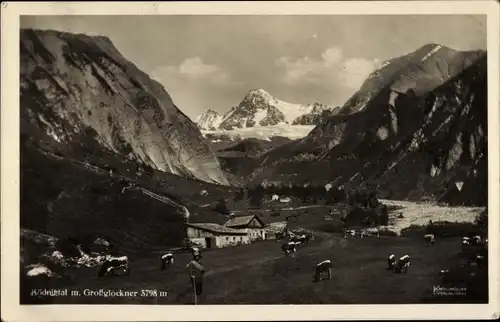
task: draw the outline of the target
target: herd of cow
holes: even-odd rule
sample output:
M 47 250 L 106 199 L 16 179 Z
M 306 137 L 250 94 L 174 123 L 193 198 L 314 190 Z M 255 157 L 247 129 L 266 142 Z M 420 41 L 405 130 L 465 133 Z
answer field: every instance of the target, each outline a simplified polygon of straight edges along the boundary
M 475 255 L 473 258 L 468 260 L 469 265 L 474 265 L 480 267 L 484 266 L 485 260 L 484 256 L 477 252 L 477 247 L 487 248 L 487 237 L 483 242 L 481 236 L 477 235 L 472 237 L 463 237 L 462 244 L 462 251 L 465 253 L 473 251 Z M 390 254 L 388 258 L 388 265 L 387 269 L 391 270 L 396 273 L 402 273 L 406 274 L 411 265 L 411 257 L 407 254 L 397 258 L 395 254 Z M 292 234 L 289 242 L 282 245 L 282 250 L 284 251 L 285 255 L 295 257 L 296 252 L 298 247 L 305 245 L 308 242 L 310 235 L 303 235 L 297 236 Z M 326 274 L 326 278 L 331 279 L 331 274 L 332 264 L 330 260 L 325 260 L 319 263 L 318 263 L 315 270 L 314 281 L 322 280 Z M 374 228 L 368 228 L 360 230 L 358 235 L 362 238 L 365 236 L 375 236 L 380 237 L 380 233 L 378 229 Z M 434 234 L 424 234 L 424 240 L 430 245 L 434 245 L 436 238 Z M 354 229 L 346 229 L 344 232 L 344 238 L 354 238 L 357 234 Z M 440 271 L 440 276 L 443 280 L 449 277 L 450 270 L 445 269 Z
M 117 271 L 122 270 L 126 276 L 130 274 L 129 260 L 127 256 L 123 256 L 119 257 L 108 256 L 102 264 L 97 277 L 110 276 L 115 276 Z M 169 252 L 160 256 L 161 264 L 161 270 L 164 270 L 170 267 L 174 262 L 174 258 L 173 254 Z M 193 255 L 194 254 L 200 251 L 196 248 L 192 248 Z
M 463 237 L 462 244 L 462 250 L 465 252 L 475 251 L 475 256 L 469 263 L 480 267 L 484 264 L 485 260 L 484 256 L 476 252 L 477 247 L 487 247 L 487 238 L 483 241 L 480 235 L 471 237 Z M 107 275 L 115 275 L 115 270 L 122 269 L 128 275 L 130 271 L 127 255 L 119 257 L 108 257 L 101 267 L 99 273 L 99 277 Z M 307 245 L 312 235 L 308 234 L 297 235 L 288 231 L 289 241 L 283 244 L 281 248 L 285 255 L 295 257 L 298 247 Z M 395 273 L 402 273 L 406 274 L 411 265 L 411 257 L 407 254 L 397 258 L 395 254 L 390 254 L 388 258 L 388 265 L 387 269 L 391 270 Z M 324 260 L 317 264 L 314 273 L 314 281 L 316 282 L 325 278 L 331 279 L 332 262 L 329 260 Z M 169 268 L 174 262 L 174 256 L 171 252 L 160 255 L 161 265 L 161 271 Z M 377 229 L 364 229 L 359 234 L 361 237 L 366 236 L 374 236 L 381 237 Z M 434 245 L 436 239 L 434 234 L 425 234 L 424 239 L 430 246 Z M 345 230 L 344 238 L 353 237 L 357 236 L 355 230 Z M 449 269 L 442 269 L 439 274 L 443 280 L 447 278 L 450 273 Z M 199 249 L 191 248 L 192 254 L 199 254 Z

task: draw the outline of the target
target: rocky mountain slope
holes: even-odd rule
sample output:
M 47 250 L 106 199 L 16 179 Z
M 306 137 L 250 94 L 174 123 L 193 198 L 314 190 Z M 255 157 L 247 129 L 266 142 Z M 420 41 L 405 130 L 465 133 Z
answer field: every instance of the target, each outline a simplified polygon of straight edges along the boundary
M 183 176 L 221 184 L 228 183 L 213 152 L 205 141 L 196 125 L 177 108 L 163 86 L 149 77 L 121 55 L 108 38 L 58 32 L 26 29 L 21 31 L 20 38 L 21 130 L 33 140 L 51 140 L 59 144 L 62 149 L 80 159 L 84 159 L 96 149 L 103 149 L 114 152 L 118 156 L 139 162 L 160 170 Z
M 440 45 L 431 44 L 422 47 L 412 53 L 386 62 L 382 68 L 372 73 L 359 90 L 343 107 L 341 111 L 316 127 L 304 138 L 270 151 L 262 156 L 261 165 L 252 175 L 253 182 L 277 181 L 331 182 L 335 185 L 359 186 L 368 185 L 375 186 L 383 197 L 402 199 L 420 199 L 424 197 L 455 203 L 476 204 L 485 204 L 487 200 L 487 78 L 486 53 L 482 51 L 459 52 Z
M 264 127 L 287 124 L 292 125 L 315 125 L 319 123 L 323 116 L 332 115 L 339 109 L 324 104 L 316 103 L 305 105 L 289 103 L 278 99 L 262 89 L 251 89 L 240 103 L 222 116 L 212 110 L 208 110 L 198 117 L 197 122 L 198 126 L 204 130 L 227 130 L 240 129 L 254 127 Z

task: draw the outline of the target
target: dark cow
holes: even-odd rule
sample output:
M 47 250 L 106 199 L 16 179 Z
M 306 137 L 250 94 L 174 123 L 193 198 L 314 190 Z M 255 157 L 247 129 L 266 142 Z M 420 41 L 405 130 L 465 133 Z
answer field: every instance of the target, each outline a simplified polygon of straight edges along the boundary
M 127 256 L 123 256 L 119 257 L 109 257 L 102 263 L 101 268 L 98 274 L 99 277 L 110 275 L 114 276 L 115 274 L 115 270 L 122 268 L 128 276 L 130 273 L 129 262 Z
M 435 235 L 433 234 L 427 234 L 423 236 L 425 237 L 424 238 L 427 243 L 431 245 L 434 245 L 435 239 Z
M 388 269 L 392 270 L 394 267 L 396 263 L 396 256 L 394 254 L 390 254 L 388 258 Z
M 201 253 L 198 247 L 192 247 L 191 250 L 193 257 L 199 256 L 201 259 Z
M 332 264 L 330 260 L 324 260 L 316 265 L 314 278 L 314 282 L 316 282 L 322 280 L 325 273 L 327 274 L 328 279 L 331 279 L 331 274 Z
M 477 235 L 472 237 L 472 242 L 474 245 L 478 245 L 481 244 L 482 240 L 481 236 Z
M 476 263 L 478 267 L 483 267 L 485 263 L 485 256 L 478 254 L 476 256 Z
M 408 269 L 411 265 L 411 259 L 409 255 L 405 255 L 400 258 L 399 259 L 394 266 L 394 271 L 397 273 L 401 273 L 403 270 L 406 275 Z
M 165 269 L 170 267 L 174 262 L 174 258 L 172 253 L 168 253 L 161 256 L 161 270 L 165 270 Z
M 300 236 L 299 237 L 298 241 L 302 244 L 307 245 L 309 241 L 309 240 L 311 237 L 312 236 L 308 234 L 304 234 Z
M 301 235 L 295 235 L 289 240 L 292 242 L 298 243 L 297 244 L 297 246 L 301 245 L 305 245 L 308 244 L 310 237 L 310 235 L 303 234 Z
M 292 257 L 295 257 L 297 247 L 299 243 L 297 242 L 289 242 L 287 243 L 282 245 L 282 247 L 281 247 L 284 252 L 286 256 L 292 255 Z
M 345 230 L 344 234 L 344 238 L 351 237 L 351 238 L 355 238 L 356 234 L 355 230 Z

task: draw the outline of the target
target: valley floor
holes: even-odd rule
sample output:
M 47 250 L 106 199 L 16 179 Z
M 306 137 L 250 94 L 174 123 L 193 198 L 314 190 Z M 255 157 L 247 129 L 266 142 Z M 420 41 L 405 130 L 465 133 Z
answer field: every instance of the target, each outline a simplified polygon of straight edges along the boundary
M 445 300 L 443 297 L 432 295 L 433 287 L 439 284 L 439 270 L 464 263 L 459 255 L 461 239 L 449 238 L 438 240 L 435 246 L 427 246 L 421 238 L 391 237 L 345 239 L 338 234 L 318 233 L 316 238 L 298 250 L 297 258 L 285 257 L 280 248 L 281 244 L 275 241 L 265 241 L 230 248 L 207 250 L 203 252 L 202 264 L 207 272 L 205 279 L 202 304 L 385 304 L 437 302 Z M 130 255 L 131 275 L 97 278 L 97 268 L 80 268 L 67 271 L 73 282 L 62 285 L 51 284 L 49 288 L 65 288 L 69 290 L 109 290 L 138 291 L 138 297 L 106 297 L 101 296 L 57 297 L 50 298 L 53 304 L 193 304 L 193 291 L 184 266 L 191 260 L 190 254 L 177 254 L 174 265 L 168 270 L 160 271 L 159 252 Z M 387 257 L 391 252 L 399 256 L 406 254 L 412 257 L 412 265 L 407 274 L 396 274 L 386 269 Z M 333 262 L 332 279 L 314 283 L 313 276 L 315 264 L 328 258 Z M 167 292 L 168 296 L 154 297 L 140 296 L 142 290 L 152 290 Z M 460 295 L 446 299 L 446 302 L 470 302 L 472 298 Z

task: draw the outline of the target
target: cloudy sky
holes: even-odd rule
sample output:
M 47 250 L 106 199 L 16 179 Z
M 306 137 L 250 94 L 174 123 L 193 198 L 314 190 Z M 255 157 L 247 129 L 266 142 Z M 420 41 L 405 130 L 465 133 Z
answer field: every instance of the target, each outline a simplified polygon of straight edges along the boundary
M 486 49 L 485 16 L 381 16 L 169 16 L 26 16 L 21 18 L 21 28 L 51 29 L 109 37 L 120 52 L 141 69 L 163 84 L 179 108 L 194 120 L 198 115 L 209 108 L 223 113 L 239 103 L 250 88 L 263 88 L 279 99 L 296 103 L 311 103 L 315 101 L 327 104 L 342 105 L 359 87 L 368 74 L 387 59 L 411 52 L 428 43 L 439 43 L 458 50 Z

